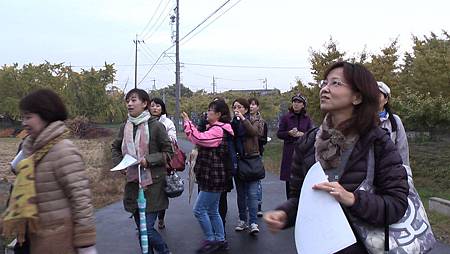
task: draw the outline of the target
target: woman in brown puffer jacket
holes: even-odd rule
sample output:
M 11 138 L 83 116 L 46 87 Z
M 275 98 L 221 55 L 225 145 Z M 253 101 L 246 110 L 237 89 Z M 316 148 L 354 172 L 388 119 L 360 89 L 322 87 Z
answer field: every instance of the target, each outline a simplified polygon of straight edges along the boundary
M 4 231 L 13 227 L 19 241 L 23 240 L 26 225 L 30 243 L 31 254 L 55 254 L 66 253 L 70 254 L 88 250 L 95 254 L 96 233 L 95 228 L 94 210 L 91 201 L 91 195 L 88 178 L 82 156 L 74 144 L 67 138 L 69 133 L 63 121 L 67 119 L 67 111 L 62 101 L 57 94 L 50 90 L 40 89 L 24 97 L 20 103 L 20 109 L 23 115 L 22 124 L 29 134 L 22 146 L 25 159 L 18 164 L 20 169 L 17 178 L 24 179 L 21 175 L 27 173 L 27 177 L 30 188 L 22 188 L 16 181 L 6 216 L 4 218 Z M 29 166 L 34 164 L 34 171 L 26 171 Z M 23 201 L 27 201 L 25 205 L 19 206 Z M 25 195 L 14 195 L 21 192 Z M 26 160 L 31 164 L 23 164 Z
M 321 83 L 320 98 L 320 107 L 326 114 L 324 121 L 320 127 L 309 132 L 300 139 L 295 149 L 291 172 L 290 199 L 278 207 L 275 211 L 267 212 L 264 216 L 266 222 L 272 231 L 277 231 L 295 225 L 300 194 L 303 182 L 308 171 L 315 162 L 319 161 L 330 181 L 317 184 L 312 188 L 328 193 L 340 203 L 347 215 L 374 226 L 383 227 L 385 222 L 392 224 L 402 218 L 408 206 L 407 198 L 409 189 L 405 170 L 402 166 L 402 160 L 387 132 L 378 127 L 378 87 L 373 75 L 361 65 L 344 62 L 338 62 L 331 66 L 325 73 L 325 80 Z M 378 188 L 374 194 L 358 189 L 359 185 L 365 180 L 368 167 L 368 158 L 369 150 L 373 146 L 375 160 L 374 175 L 374 185 Z M 356 243 L 337 253 L 368 253 L 359 238 Z M 384 212 L 386 207 L 388 216 Z M 316 239 L 325 241 L 328 239 Z

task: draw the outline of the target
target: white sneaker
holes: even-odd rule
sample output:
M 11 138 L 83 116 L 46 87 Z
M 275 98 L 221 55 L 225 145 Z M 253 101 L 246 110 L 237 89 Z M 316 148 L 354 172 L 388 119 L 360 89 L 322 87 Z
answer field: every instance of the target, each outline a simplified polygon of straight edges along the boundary
M 254 223 L 253 222 L 250 226 L 250 234 L 255 235 L 259 233 L 259 231 L 258 224 Z
M 235 231 L 242 231 L 248 228 L 249 227 L 245 224 L 247 223 L 241 220 L 238 220 L 237 226 L 235 227 Z

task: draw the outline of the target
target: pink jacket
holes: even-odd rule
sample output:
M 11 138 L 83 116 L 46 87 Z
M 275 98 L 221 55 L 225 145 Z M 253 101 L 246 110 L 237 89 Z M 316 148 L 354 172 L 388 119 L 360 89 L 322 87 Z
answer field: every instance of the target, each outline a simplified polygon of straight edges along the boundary
M 207 147 L 218 147 L 221 143 L 224 136 L 224 130 L 226 130 L 229 134 L 234 136 L 233 130 L 230 124 L 227 123 L 217 122 L 207 126 L 207 130 L 204 132 L 199 132 L 195 126 L 193 125 L 191 121 L 184 121 L 184 131 L 189 141 L 196 145 Z

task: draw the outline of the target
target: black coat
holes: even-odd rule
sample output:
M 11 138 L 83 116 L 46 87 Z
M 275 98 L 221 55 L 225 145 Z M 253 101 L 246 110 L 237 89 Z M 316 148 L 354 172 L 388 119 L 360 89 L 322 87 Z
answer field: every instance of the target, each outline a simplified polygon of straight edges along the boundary
M 354 193 L 355 197 L 355 205 L 344 210 L 372 225 L 383 227 L 385 220 L 384 208 L 385 204 L 381 195 L 385 198 L 389 211 L 387 220 L 389 224 L 397 222 L 404 214 L 408 206 L 407 199 L 409 189 L 406 171 L 402 165 L 402 159 L 391 140 L 388 133 L 382 129 L 377 127 L 370 130 L 367 134 L 360 137 L 356 144 L 341 176 L 339 182 L 346 190 Z M 315 148 L 314 146 L 317 128 L 312 130 L 302 137 L 296 145 L 291 171 L 290 184 L 290 199 L 276 209 L 286 211 L 288 218 L 287 228 L 295 224 L 300 193 L 304 179 L 310 167 L 316 162 L 315 157 Z M 374 143 L 375 161 L 374 184 L 377 190 L 377 194 L 371 194 L 357 189 L 366 176 L 367 170 L 367 161 L 369 149 Z M 361 243 L 360 242 L 338 253 L 364 253 Z

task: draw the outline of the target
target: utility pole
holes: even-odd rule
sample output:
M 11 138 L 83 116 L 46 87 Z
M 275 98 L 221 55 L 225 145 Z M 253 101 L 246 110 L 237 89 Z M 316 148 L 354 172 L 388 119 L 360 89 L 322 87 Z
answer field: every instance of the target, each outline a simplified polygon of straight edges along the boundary
M 174 119 L 175 119 L 175 126 L 177 130 L 180 130 L 179 126 L 180 106 L 180 69 L 179 48 L 179 0 L 176 0 L 176 37 L 175 41 L 176 47 L 176 95 L 176 111 Z
M 156 82 L 155 84 L 156 80 L 157 79 L 154 79 L 150 80 L 154 82 L 153 83 L 152 90 L 155 91 L 156 91 Z
M 216 87 L 215 78 L 213 75 L 212 87 L 213 85 L 213 94 L 216 94 Z
M 133 40 L 133 41 L 135 44 L 135 90 L 137 87 L 137 47 L 139 43 L 144 43 L 144 41 L 142 40 L 138 40 L 138 36 L 136 33 L 136 40 Z

